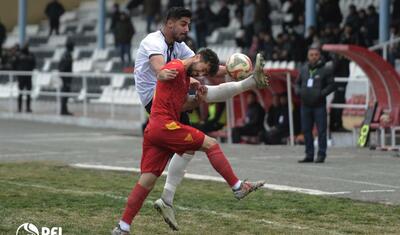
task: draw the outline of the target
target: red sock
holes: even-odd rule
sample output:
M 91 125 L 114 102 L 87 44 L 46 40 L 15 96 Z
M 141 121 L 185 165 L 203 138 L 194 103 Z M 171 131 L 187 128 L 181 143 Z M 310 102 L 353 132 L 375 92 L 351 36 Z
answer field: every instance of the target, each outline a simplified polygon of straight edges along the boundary
M 141 186 L 138 182 L 132 190 L 128 198 L 127 204 L 124 212 L 122 218 L 122 220 L 128 224 L 132 223 L 133 219 L 138 212 L 142 206 L 143 203 L 150 191 L 142 186 Z
M 229 162 L 222 151 L 221 152 L 220 145 L 216 144 L 206 151 L 207 156 L 211 164 L 214 168 L 226 181 L 231 187 L 235 185 L 238 181 L 239 180 L 233 171 Z

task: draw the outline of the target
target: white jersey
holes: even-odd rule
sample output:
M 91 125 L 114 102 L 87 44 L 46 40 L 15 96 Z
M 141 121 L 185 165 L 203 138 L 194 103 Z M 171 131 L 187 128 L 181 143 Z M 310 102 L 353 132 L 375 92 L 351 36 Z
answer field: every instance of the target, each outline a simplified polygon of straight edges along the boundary
M 164 61 L 167 62 L 168 55 L 170 55 L 170 60 L 175 59 L 185 59 L 191 57 L 195 55 L 193 51 L 183 42 L 179 43 L 175 41 L 173 45 L 173 50 L 168 52 L 168 46 L 165 40 L 164 36 L 160 30 L 149 34 L 141 41 L 136 57 L 135 62 L 135 68 L 134 72 L 135 78 L 135 85 L 140 99 L 143 106 L 145 106 L 152 100 L 157 80 L 155 71 L 152 68 L 150 62 L 150 57 L 153 55 L 161 55 L 164 57 Z

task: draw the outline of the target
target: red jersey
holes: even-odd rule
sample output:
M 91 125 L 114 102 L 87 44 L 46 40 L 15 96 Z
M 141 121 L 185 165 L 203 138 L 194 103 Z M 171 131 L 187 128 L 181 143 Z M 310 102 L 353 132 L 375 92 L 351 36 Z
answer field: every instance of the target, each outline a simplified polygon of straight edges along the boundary
M 190 78 L 187 73 L 181 60 L 172 60 L 164 66 L 161 70 L 166 69 L 175 69 L 178 73 L 175 79 L 164 81 L 157 81 L 156 89 L 154 94 L 153 101 L 151 109 L 150 122 L 154 119 L 172 120 L 179 121 L 183 106 L 187 99 L 190 83 Z
M 182 154 L 188 151 L 195 151 L 201 148 L 205 137 L 204 133 L 192 127 L 179 122 L 182 107 L 187 99 L 190 83 L 190 79 L 181 60 L 172 60 L 161 69 L 175 69 L 178 73 L 175 79 L 164 81 L 157 81 L 156 89 L 153 98 L 149 122 L 144 132 L 143 149 L 141 164 L 141 172 L 144 173 L 150 172 L 160 177 L 169 160 L 174 153 Z

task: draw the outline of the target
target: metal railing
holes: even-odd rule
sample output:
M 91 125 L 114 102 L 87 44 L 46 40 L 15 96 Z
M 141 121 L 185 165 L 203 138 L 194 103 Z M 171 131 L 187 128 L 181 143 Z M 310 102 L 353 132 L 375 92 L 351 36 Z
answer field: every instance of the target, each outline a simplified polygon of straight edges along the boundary
M 39 89 L 39 95 L 42 97 L 46 96 L 51 97 L 55 97 L 57 105 L 56 106 L 56 114 L 61 114 L 61 97 L 72 97 L 79 98 L 79 101 L 82 102 L 82 117 L 88 117 L 88 105 L 91 100 L 99 100 L 102 96 L 102 92 L 98 93 L 93 93 L 89 92 L 88 81 L 92 79 L 108 79 L 108 83 L 103 84 L 103 86 L 111 86 L 110 102 L 104 103 L 109 105 L 109 117 L 112 121 L 115 116 L 115 108 L 119 103 L 116 102 L 116 91 L 122 87 L 123 83 L 119 85 L 115 85 L 114 79 L 124 77 L 123 81 L 134 78 L 133 74 L 117 73 L 68 73 L 53 71 L 55 72 L 39 72 L 35 71 L 31 72 L 19 71 L 0 71 L 0 77 L 2 77 L 4 82 L 6 75 L 8 78 L 8 85 L 10 86 L 8 100 L 9 104 L 8 111 L 10 113 L 15 113 L 13 102 L 14 98 L 17 94 L 13 93 L 15 92 L 12 88 L 12 84 L 16 84 L 19 79 L 26 79 L 30 78 L 22 76 L 31 76 L 31 79 L 35 78 L 40 80 L 39 76 L 50 75 L 51 85 L 47 86 L 38 85 L 39 82 L 34 83 L 31 91 L 18 91 L 18 94 L 26 95 L 27 94 L 31 94 L 34 89 Z M 61 92 L 61 77 L 69 77 L 75 79 L 81 79 L 80 88 L 79 92 Z M 141 107 L 140 112 L 140 117 L 141 121 L 144 121 L 145 116 Z M 55 91 L 42 91 L 37 86 L 50 89 Z M 33 104 L 36 99 L 32 99 Z M 139 100 L 136 104 L 140 104 Z
M 374 51 L 382 50 L 382 56 L 387 62 L 388 58 L 388 51 L 389 47 L 393 46 L 395 44 L 400 43 L 400 37 L 396 37 L 398 38 L 391 39 L 385 42 L 377 44 L 377 45 L 372 46 L 368 48 L 369 50 Z
M 336 108 L 340 109 L 344 108 L 363 109 L 368 109 L 368 106 L 370 102 L 370 96 L 371 98 L 370 91 L 371 91 L 370 87 L 370 83 L 367 77 L 362 76 L 360 77 L 347 78 L 345 77 L 336 77 L 335 80 L 334 78 L 335 82 L 351 82 L 364 83 L 366 84 L 365 89 L 366 100 L 365 104 L 346 104 L 334 103 L 330 103 L 329 106 L 331 108 Z

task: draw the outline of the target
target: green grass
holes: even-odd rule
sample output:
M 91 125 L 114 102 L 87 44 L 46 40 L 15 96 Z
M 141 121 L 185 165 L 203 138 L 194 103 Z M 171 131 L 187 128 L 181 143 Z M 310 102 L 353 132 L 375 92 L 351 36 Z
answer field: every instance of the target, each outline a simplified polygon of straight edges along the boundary
M 225 184 L 213 182 L 189 180 L 185 179 L 178 190 L 175 202 L 180 231 L 172 232 L 152 207 L 151 203 L 160 196 L 165 178 L 161 178 L 132 225 L 132 234 L 308 234 L 400 234 L 400 206 L 395 206 L 362 202 L 345 199 L 263 190 L 258 191 L 242 201 L 235 201 L 230 190 Z M 29 222 L 41 227 L 63 227 L 63 234 L 108 234 L 121 216 L 126 198 L 139 175 L 130 173 L 76 169 L 55 163 L 32 162 L 30 163 L 12 163 L 0 164 L 0 234 L 15 234 L 17 227 L 23 223 Z

